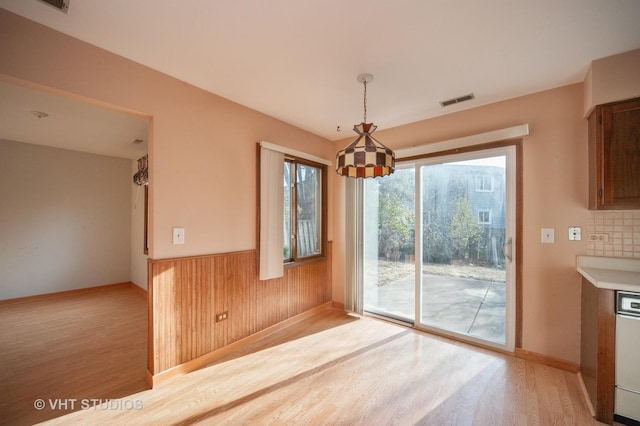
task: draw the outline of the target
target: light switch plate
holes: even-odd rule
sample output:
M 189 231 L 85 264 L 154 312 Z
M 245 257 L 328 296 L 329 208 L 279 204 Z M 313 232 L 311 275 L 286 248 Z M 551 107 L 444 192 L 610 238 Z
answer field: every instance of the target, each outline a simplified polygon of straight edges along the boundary
M 555 232 L 554 228 L 542 228 L 541 231 L 541 241 L 542 243 L 551 244 L 555 242 Z
M 572 226 L 568 228 L 568 239 L 571 241 L 580 241 L 581 239 L 581 227 L 577 226 Z
M 175 227 L 173 229 L 173 244 L 184 244 L 185 242 L 185 228 Z

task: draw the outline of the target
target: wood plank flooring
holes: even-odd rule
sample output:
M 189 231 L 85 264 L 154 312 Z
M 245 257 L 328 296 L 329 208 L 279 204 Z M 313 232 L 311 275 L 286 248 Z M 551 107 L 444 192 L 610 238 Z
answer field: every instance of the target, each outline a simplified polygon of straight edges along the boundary
M 46 424 L 124 424 L 159 425 L 223 424 L 388 425 L 586 425 L 598 423 L 590 417 L 575 374 L 366 317 L 355 317 L 336 310 L 327 310 L 270 336 L 245 346 L 194 372 L 169 379 L 153 389 L 131 394 L 122 399 L 53 419 Z
M 147 326 L 147 302 L 142 293 L 126 285 L 114 285 L 80 293 L 70 293 L 12 303 L 0 303 L 0 425 L 27 425 L 60 416 L 79 408 L 81 399 L 116 399 L 148 389 L 145 381 Z M 43 399 L 47 406 L 40 411 L 34 408 L 37 399 Z M 62 404 L 51 409 L 50 399 L 55 405 L 60 399 Z

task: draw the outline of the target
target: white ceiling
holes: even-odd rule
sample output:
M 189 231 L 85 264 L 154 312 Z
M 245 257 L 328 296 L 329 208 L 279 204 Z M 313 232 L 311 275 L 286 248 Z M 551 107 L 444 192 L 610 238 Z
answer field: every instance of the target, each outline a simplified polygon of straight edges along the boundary
M 591 60 L 640 48 L 640 1 L 636 0 L 187 0 L 71 0 L 68 15 L 36 0 L 0 0 L 3 8 L 324 137 L 334 140 L 350 137 L 352 125 L 362 120 L 362 85 L 356 82 L 356 75 L 366 71 L 376 77 L 368 86 L 368 119 L 382 129 L 582 81 Z M 442 109 L 439 101 L 474 92 L 474 101 Z
M 42 91 L 3 82 L 0 82 L 0 139 L 22 142 L 125 158 L 135 159 L 145 154 L 147 149 L 147 120 L 142 118 L 70 99 Z M 34 112 L 45 112 L 49 117 L 39 118 L 33 113 Z M 137 139 L 142 140 L 142 144 L 133 144 L 132 141 Z

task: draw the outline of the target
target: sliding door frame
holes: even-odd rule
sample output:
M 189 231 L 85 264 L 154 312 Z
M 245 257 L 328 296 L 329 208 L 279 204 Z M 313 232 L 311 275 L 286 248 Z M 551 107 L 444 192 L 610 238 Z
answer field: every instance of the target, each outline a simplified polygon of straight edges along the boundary
M 511 305 L 514 312 L 510 313 L 507 310 L 507 317 L 512 314 L 511 325 L 507 324 L 505 345 L 494 345 L 486 341 L 458 336 L 454 333 L 450 333 L 429 327 L 421 326 L 419 321 L 422 315 L 422 276 L 420 267 L 416 267 L 416 305 L 414 327 L 455 339 L 511 353 L 516 349 L 522 347 L 522 266 L 523 262 L 522 239 L 523 220 L 522 219 L 523 195 L 522 147 L 523 139 L 518 138 L 458 148 L 398 159 L 398 163 L 410 163 L 415 166 L 416 174 L 416 194 L 421 193 L 421 166 L 430 163 L 429 159 L 437 158 L 442 159 L 446 162 L 446 158 L 463 154 L 472 154 L 478 152 L 487 152 L 490 157 L 492 152 L 497 152 L 513 146 L 513 171 L 508 166 L 507 173 L 512 175 L 507 178 L 507 182 L 511 179 L 513 187 L 511 191 L 515 211 L 511 214 L 514 229 L 513 242 L 513 279 L 512 291 L 511 302 L 507 301 L 507 306 Z M 421 235 L 422 223 L 418 219 L 422 217 L 422 203 L 416 201 L 416 235 Z M 416 265 L 421 264 L 422 254 L 421 244 L 416 244 Z

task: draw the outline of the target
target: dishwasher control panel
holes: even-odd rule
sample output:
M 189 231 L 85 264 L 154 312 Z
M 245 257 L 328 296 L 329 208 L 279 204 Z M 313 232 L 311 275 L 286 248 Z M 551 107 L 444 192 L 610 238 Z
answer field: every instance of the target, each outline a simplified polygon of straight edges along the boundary
M 617 313 L 620 315 L 627 315 L 636 317 L 640 317 L 640 293 L 629 292 L 621 291 L 617 291 Z

